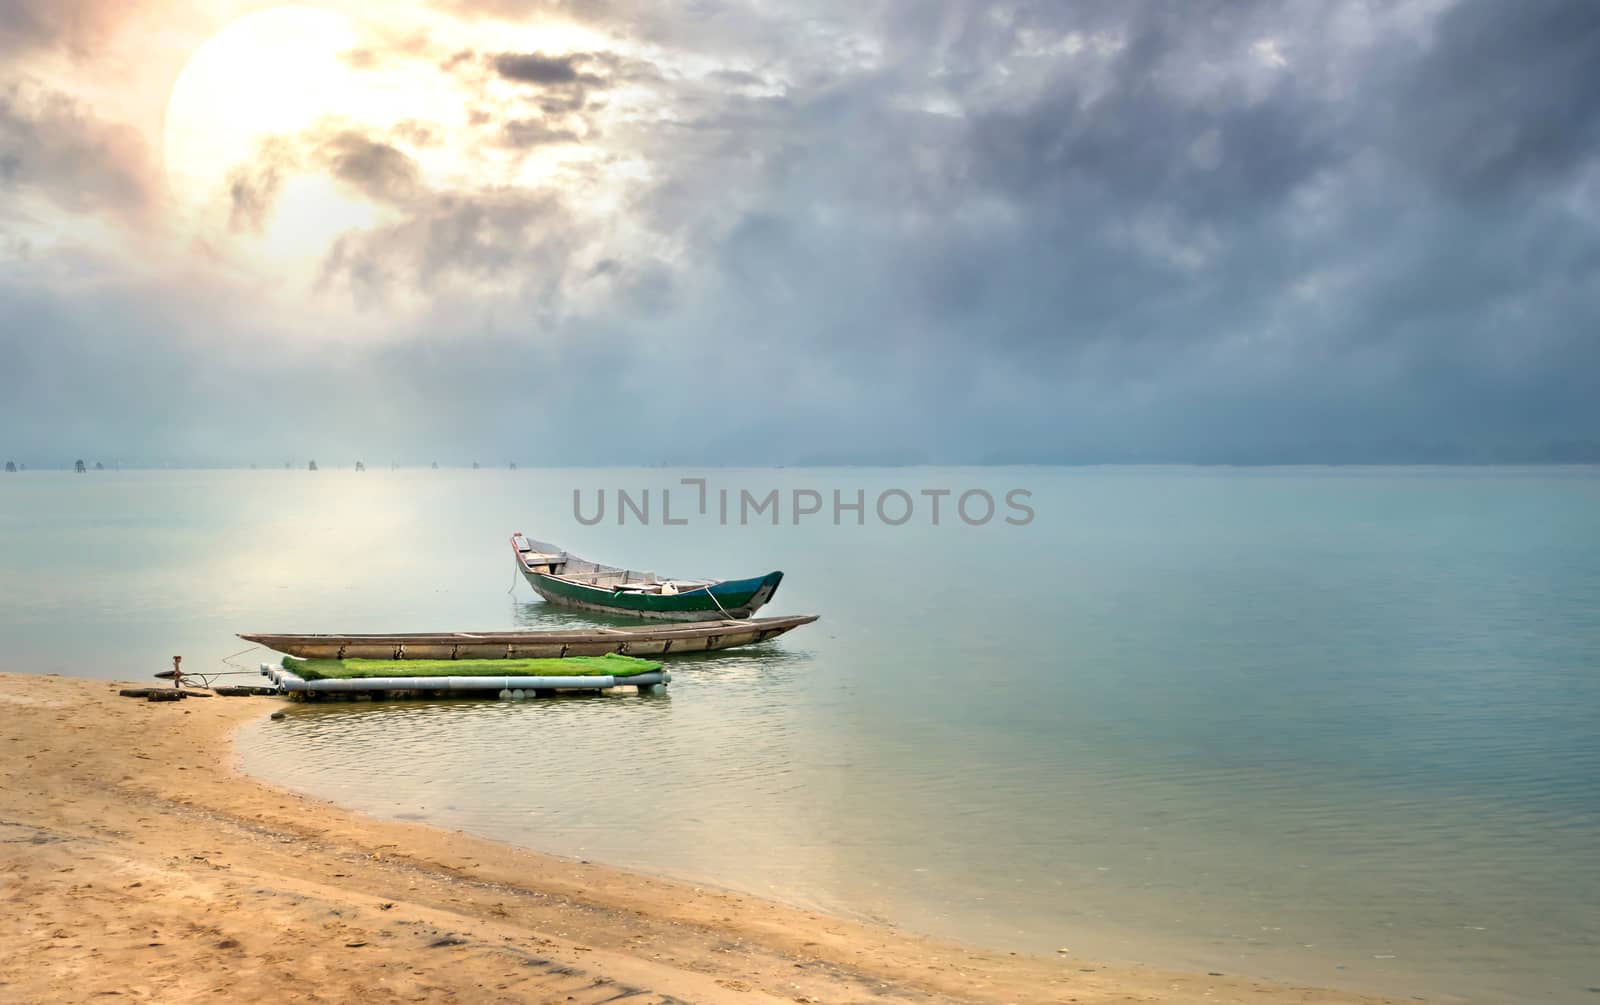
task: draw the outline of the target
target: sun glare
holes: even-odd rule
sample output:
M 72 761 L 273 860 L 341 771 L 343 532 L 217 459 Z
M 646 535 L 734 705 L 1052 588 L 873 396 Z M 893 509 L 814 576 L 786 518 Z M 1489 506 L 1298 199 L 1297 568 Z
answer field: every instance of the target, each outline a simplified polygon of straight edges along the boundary
M 415 169 L 420 192 L 454 192 L 504 188 L 581 192 L 586 207 L 608 213 L 617 205 L 628 162 L 588 142 L 559 143 L 528 150 L 501 141 L 502 123 L 530 115 L 530 90 L 478 66 L 452 74 L 438 52 L 585 52 L 615 49 L 608 41 L 569 24 L 553 22 L 512 27 L 489 21 L 468 26 L 416 12 L 370 23 L 336 10 L 298 5 L 267 8 L 239 18 L 203 43 L 189 58 L 171 91 L 166 110 L 163 149 L 173 233 L 211 260 L 295 292 L 305 292 L 341 236 L 405 219 L 416 208 L 395 203 L 335 174 L 333 150 L 348 130 L 363 140 L 395 146 Z M 554 125 L 586 138 L 591 122 L 579 115 Z
M 164 150 L 166 177 L 175 210 L 196 231 L 215 241 L 230 228 L 230 178 L 236 171 L 258 169 L 264 140 L 300 137 L 322 120 L 369 121 L 383 113 L 381 92 L 344 58 L 360 43 L 358 25 L 345 15 L 309 6 L 269 8 L 238 19 L 202 45 L 189 60 L 173 88 L 166 111 Z M 340 233 L 354 226 L 368 225 L 380 216 L 376 207 L 322 179 L 300 177 L 292 164 L 258 232 L 231 234 L 235 250 L 268 258 L 274 265 L 294 260 L 314 261 Z

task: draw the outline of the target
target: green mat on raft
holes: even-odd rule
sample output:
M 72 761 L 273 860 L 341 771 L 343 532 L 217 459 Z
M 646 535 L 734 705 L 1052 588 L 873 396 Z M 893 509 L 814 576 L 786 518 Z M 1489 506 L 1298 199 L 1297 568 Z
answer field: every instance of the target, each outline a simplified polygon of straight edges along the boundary
M 578 656 L 563 658 L 474 660 L 390 660 L 358 659 L 336 660 L 284 658 L 282 666 L 307 680 L 388 677 L 439 677 L 462 676 L 514 677 L 533 676 L 602 676 L 627 677 L 661 669 L 660 663 L 619 654 L 608 654 L 601 656 Z

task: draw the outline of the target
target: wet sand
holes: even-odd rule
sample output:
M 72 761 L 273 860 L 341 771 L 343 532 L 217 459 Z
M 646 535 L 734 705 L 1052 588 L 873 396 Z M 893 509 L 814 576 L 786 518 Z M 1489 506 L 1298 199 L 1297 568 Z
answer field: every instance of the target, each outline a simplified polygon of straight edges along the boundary
M 762 901 L 752 897 L 550 856 L 421 825 L 374 820 L 243 777 L 234 766 L 232 732 L 282 706 L 273 698 L 196 698 L 163 704 L 117 697 L 118 683 L 63 677 L 0 673 L 0 1001 L 11 1003 L 189 1001 L 666 1003 L 1101 1002 L 1377 1003 L 1392 999 L 1277 985 L 1234 976 L 1164 973 L 1140 967 L 1107 966 L 1064 953 L 1045 958 L 964 947 Z

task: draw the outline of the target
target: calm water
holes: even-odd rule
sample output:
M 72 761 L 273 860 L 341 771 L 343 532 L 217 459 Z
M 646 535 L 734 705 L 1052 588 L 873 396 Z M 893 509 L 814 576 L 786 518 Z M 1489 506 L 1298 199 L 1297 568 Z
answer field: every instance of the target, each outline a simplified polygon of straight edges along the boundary
M 582 616 L 549 611 L 514 579 L 505 537 L 518 529 L 618 563 L 679 575 L 789 574 L 769 613 L 821 612 L 824 620 L 765 647 L 677 661 L 668 698 L 579 698 L 542 702 L 301 706 L 244 734 L 246 767 L 276 781 L 383 815 L 429 821 L 547 850 L 695 879 L 975 942 L 1386 991 L 1498 1001 L 1598 1002 L 1600 982 L 1600 473 L 1592 470 L 1209 470 L 1081 469 L 690 471 L 160 472 L 0 474 L 0 630 L 5 668 L 135 679 L 171 663 L 221 669 L 241 630 L 364 631 L 582 624 Z M 868 490 L 868 526 L 832 526 L 831 511 L 792 525 L 732 526 L 694 515 L 690 488 L 673 494 L 674 526 L 577 525 L 571 491 L 660 489 L 687 475 L 708 476 L 712 488 Z M 889 488 L 1031 489 L 1032 525 L 967 527 L 949 513 L 889 528 L 871 513 L 871 499 Z

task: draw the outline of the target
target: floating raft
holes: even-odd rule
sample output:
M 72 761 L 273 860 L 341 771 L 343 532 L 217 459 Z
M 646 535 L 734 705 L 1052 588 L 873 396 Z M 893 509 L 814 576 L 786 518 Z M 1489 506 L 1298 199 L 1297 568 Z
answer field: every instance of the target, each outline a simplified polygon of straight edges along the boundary
M 595 678 L 633 678 L 663 668 L 660 663 L 624 655 L 607 654 L 600 656 L 577 656 L 565 659 L 469 660 L 407 660 L 349 658 L 341 660 L 327 660 L 286 658 L 282 666 L 310 682 L 331 679 L 362 679 L 403 677 L 527 677 L 550 676 L 590 679 Z
M 307 659 L 466 660 L 537 658 L 563 658 L 613 654 L 647 656 L 719 650 L 765 641 L 817 620 L 815 615 L 789 617 L 698 622 L 683 624 L 505 632 L 336 635 L 328 634 L 239 634 L 240 638 L 286 654 Z
M 633 686 L 642 694 L 662 695 L 672 675 L 658 663 L 614 654 L 598 657 L 558 659 L 502 660 L 488 662 L 363 660 L 285 660 L 283 666 L 261 665 L 261 672 L 292 697 L 313 698 L 334 694 L 384 697 L 397 693 L 446 693 L 462 696 L 489 696 L 517 700 L 527 697 L 543 697 L 566 691 L 605 691 L 620 686 Z M 469 672 L 493 668 L 504 672 L 490 674 Z

